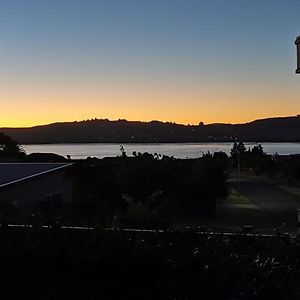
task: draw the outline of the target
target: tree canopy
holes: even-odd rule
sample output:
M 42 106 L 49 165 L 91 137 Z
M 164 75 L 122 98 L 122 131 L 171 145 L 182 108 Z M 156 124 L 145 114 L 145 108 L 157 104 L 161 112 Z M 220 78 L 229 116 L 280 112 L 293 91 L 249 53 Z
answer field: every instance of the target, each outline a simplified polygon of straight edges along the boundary
M 25 153 L 20 144 L 12 139 L 12 138 L 5 134 L 0 132 L 0 156 L 15 157 L 19 156 L 23 156 Z

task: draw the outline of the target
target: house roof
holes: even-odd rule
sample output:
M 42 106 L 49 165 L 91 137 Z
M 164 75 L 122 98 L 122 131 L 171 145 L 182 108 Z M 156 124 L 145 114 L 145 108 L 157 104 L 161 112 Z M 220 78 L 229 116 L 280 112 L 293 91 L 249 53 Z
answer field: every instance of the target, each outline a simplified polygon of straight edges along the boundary
M 68 163 L 68 164 L 64 163 L 0 163 L 0 188 L 9 185 L 45 174 L 59 170 L 67 167 L 73 164 Z

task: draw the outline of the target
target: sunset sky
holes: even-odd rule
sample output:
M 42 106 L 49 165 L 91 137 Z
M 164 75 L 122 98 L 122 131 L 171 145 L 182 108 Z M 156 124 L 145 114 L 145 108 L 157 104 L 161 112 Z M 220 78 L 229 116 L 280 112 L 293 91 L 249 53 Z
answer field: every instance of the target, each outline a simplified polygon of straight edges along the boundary
M 0 0 L 0 92 L 1 110 L 0 127 L 30 126 L 61 121 L 71 121 L 95 118 L 138 120 L 144 121 L 157 120 L 188 124 L 223 122 L 238 123 L 266 117 L 295 115 L 300 113 L 300 75 L 295 75 L 296 63 L 296 51 L 294 40 L 300 33 L 300 0 L 294 0 L 102 0 Z

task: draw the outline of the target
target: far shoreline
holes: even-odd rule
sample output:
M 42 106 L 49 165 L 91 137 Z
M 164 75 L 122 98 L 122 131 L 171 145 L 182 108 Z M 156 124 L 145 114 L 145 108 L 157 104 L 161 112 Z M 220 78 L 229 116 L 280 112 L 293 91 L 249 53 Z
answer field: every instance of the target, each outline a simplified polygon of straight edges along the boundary
M 103 144 L 122 145 L 127 144 L 134 145 L 143 144 L 143 145 L 147 144 L 151 145 L 166 144 L 221 144 L 219 143 L 226 144 L 232 144 L 235 142 L 239 142 L 241 141 L 246 144 L 261 144 L 272 143 L 277 144 L 281 143 L 286 144 L 300 144 L 300 140 L 298 141 L 246 141 L 242 140 L 228 141 L 223 141 L 219 140 L 221 141 L 198 141 L 176 142 L 124 142 L 126 141 L 120 142 L 92 142 L 94 141 L 88 142 L 46 142 L 24 143 L 20 143 L 20 145 L 63 145 L 90 144 Z

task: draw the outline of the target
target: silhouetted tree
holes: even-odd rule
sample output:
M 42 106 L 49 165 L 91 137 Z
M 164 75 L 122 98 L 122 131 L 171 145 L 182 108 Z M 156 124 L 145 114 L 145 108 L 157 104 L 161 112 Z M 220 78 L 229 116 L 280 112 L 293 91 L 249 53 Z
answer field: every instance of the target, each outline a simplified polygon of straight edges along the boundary
M 233 147 L 231 149 L 230 154 L 232 158 L 237 158 L 238 154 L 238 146 L 237 142 L 234 142 Z
M 214 158 L 222 160 L 226 160 L 228 159 L 228 155 L 224 152 L 222 151 L 218 151 L 220 152 L 214 152 L 213 157 Z
M 251 151 L 251 154 L 257 156 L 264 156 L 265 154 L 265 153 L 261 144 L 257 144 L 259 145 L 253 147 Z
M 246 153 L 246 148 L 243 142 L 239 142 L 237 147 L 238 149 L 239 154 L 242 155 Z
M 123 146 L 124 145 L 120 145 L 120 149 L 122 157 L 126 157 L 127 155 L 125 150 Z
M 233 146 L 230 153 L 231 153 L 231 157 L 235 159 L 239 158 L 237 157 L 240 156 L 244 156 L 244 155 L 246 152 L 246 148 L 243 142 L 238 142 L 240 143 L 234 142 Z
M 211 158 L 212 156 L 212 155 L 208 150 L 207 153 L 203 153 L 202 157 L 205 158 Z
M 0 156 L 14 157 L 21 156 L 25 155 L 25 153 L 21 146 L 15 141 L 10 137 L 2 133 L 0 133 Z

